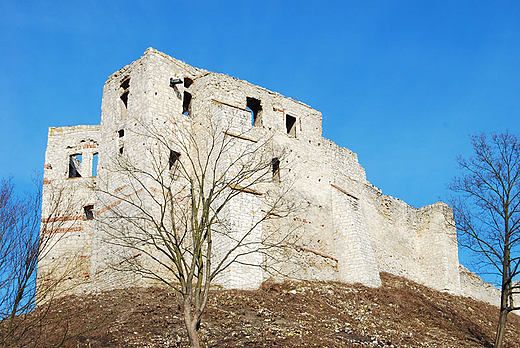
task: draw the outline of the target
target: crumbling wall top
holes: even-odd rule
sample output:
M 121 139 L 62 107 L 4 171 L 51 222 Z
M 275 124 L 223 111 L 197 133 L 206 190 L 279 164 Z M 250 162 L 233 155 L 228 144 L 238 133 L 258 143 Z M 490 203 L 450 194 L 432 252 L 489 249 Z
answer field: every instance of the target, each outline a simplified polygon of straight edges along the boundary
M 51 136 L 68 134 L 80 131 L 84 131 L 88 132 L 95 131 L 99 131 L 100 129 L 100 125 L 77 125 L 75 126 L 51 127 L 49 127 L 48 135 Z
M 125 74 L 135 65 L 140 63 L 148 57 L 154 55 L 162 58 L 167 60 L 194 76 L 202 75 L 209 73 L 209 71 L 202 69 L 194 67 L 180 60 L 174 58 L 164 53 L 150 47 L 145 51 L 141 57 L 113 73 L 109 76 L 105 84 L 115 78 L 117 78 Z
M 146 57 L 150 55 L 155 55 L 167 60 L 182 68 L 193 76 L 198 77 L 210 75 L 217 77 L 230 78 L 238 82 L 244 83 L 248 85 L 252 88 L 259 89 L 273 96 L 279 97 L 291 100 L 299 104 L 308 108 L 312 108 L 312 107 L 298 100 L 283 95 L 279 93 L 258 85 L 253 84 L 248 81 L 224 74 L 210 71 L 200 68 L 195 67 L 175 58 L 153 48 L 149 46 L 145 51 L 141 57 L 110 75 L 107 80 L 107 82 L 112 79 L 124 75 L 132 66 L 141 61 Z

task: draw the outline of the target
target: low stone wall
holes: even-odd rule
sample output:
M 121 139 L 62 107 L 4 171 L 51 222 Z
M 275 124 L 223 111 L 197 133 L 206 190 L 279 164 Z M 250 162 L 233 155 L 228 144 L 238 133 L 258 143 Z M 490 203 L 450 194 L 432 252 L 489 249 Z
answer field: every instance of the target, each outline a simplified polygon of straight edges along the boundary
M 466 296 L 498 306 L 500 305 L 500 290 L 491 284 L 485 282 L 479 277 L 476 274 L 471 272 L 466 268 L 462 265 L 459 265 L 459 270 L 461 286 L 461 295 Z

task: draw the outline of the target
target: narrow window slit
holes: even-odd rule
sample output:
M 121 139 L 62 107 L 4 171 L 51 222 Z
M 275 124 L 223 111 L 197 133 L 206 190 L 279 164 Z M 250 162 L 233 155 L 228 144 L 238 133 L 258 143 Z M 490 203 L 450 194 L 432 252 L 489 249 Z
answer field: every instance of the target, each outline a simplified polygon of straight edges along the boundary
M 128 99 L 130 83 L 130 78 L 131 77 L 127 76 L 125 77 L 124 77 L 120 84 L 120 86 L 123 90 L 123 92 L 120 97 L 126 109 L 128 108 Z
M 90 220 L 94 219 L 94 214 L 93 210 L 94 206 L 92 205 L 85 205 L 84 208 L 85 218 L 86 220 Z
M 81 162 L 82 160 L 82 155 L 80 154 L 74 154 L 69 156 L 69 173 L 68 178 L 73 178 L 82 177 L 80 173 Z
M 184 91 L 183 96 L 183 112 L 182 110 L 183 115 L 189 116 L 191 112 L 191 104 L 192 96 L 190 92 Z
M 124 90 L 125 90 L 129 89 L 130 83 L 130 78 L 131 77 L 127 76 L 121 81 L 120 87 Z
M 126 109 L 127 107 L 128 109 L 128 98 L 129 92 L 127 89 L 121 96 L 120 98 L 122 101 Z
M 125 137 L 124 136 L 125 134 L 124 129 L 122 129 L 118 131 L 119 138 Z
M 252 126 L 262 126 L 261 113 L 262 109 L 260 100 L 259 100 L 255 98 L 246 97 L 246 108 L 251 112 L 252 120 L 251 118 Z
M 93 155 L 92 170 L 92 175 L 93 177 L 97 177 L 97 173 L 98 157 L 98 153 L 94 153 Z
M 170 149 L 169 160 L 169 170 L 173 170 L 172 169 L 175 165 L 179 159 L 179 158 L 181 154 L 178 152 L 171 150 Z
M 279 158 L 273 158 L 272 161 L 272 176 L 273 182 L 280 182 L 280 162 Z
M 296 137 L 296 118 L 292 116 L 287 114 L 286 117 L 286 128 L 287 134 L 293 137 Z

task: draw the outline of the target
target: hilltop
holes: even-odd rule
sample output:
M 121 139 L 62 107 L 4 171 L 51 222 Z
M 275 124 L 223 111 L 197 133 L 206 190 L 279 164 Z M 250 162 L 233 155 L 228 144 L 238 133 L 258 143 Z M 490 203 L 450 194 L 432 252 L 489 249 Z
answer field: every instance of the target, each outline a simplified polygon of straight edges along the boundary
M 213 347 L 313 347 L 490 347 L 493 340 L 498 308 L 472 299 L 436 291 L 403 278 L 382 273 L 383 287 L 371 288 L 360 285 L 306 281 L 302 282 L 290 281 L 282 283 L 266 282 L 257 291 L 235 290 L 214 290 L 200 330 L 202 346 Z M 65 297 L 51 309 L 49 317 L 61 318 L 56 326 L 50 326 L 39 334 L 41 347 L 47 347 L 67 336 L 64 347 L 187 347 L 182 319 L 180 296 L 164 288 L 134 288 L 130 289 L 108 291 L 95 295 Z M 511 313 L 505 339 L 506 347 L 520 347 L 520 317 Z

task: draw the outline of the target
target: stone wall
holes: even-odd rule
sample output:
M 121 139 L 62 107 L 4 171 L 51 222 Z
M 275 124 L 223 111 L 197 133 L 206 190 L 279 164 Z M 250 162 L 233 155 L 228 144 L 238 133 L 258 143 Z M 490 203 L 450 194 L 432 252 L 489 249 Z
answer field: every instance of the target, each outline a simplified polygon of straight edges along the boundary
M 496 287 L 491 284 L 485 282 L 479 277 L 476 274 L 471 272 L 466 268 L 461 265 L 459 266 L 460 272 L 461 295 L 474 298 L 483 301 L 490 303 L 497 306 L 500 306 L 500 291 Z
M 144 198 L 142 190 L 157 190 L 156 183 L 139 175 L 128 179 L 128 172 L 121 171 L 122 165 L 137 164 L 141 172 L 154 172 L 162 165 L 167 165 L 171 156 L 166 149 L 175 149 L 181 163 L 196 150 L 203 154 L 209 151 L 208 129 L 214 125 L 223 136 L 234 138 L 234 146 L 225 152 L 230 160 L 254 148 L 255 153 L 268 159 L 280 159 L 279 169 L 270 181 L 250 187 L 255 192 L 245 191 L 226 207 L 225 217 L 237 236 L 253 228 L 247 241 L 260 242 L 266 237 L 290 232 L 292 237 L 285 240 L 286 248 L 271 255 L 245 251 L 243 262 L 234 264 L 219 276 L 217 283 L 224 287 L 255 288 L 272 275 L 308 279 L 358 282 L 371 286 L 380 286 L 379 272 L 384 271 L 403 276 L 440 290 L 461 293 L 461 284 L 467 284 L 467 277 L 459 276 L 456 234 L 451 222 L 452 214 L 448 206 L 440 202 L 417 210 L 396 198 L 383 195 L 382 191 L 368 182 L 356 154 L 322 137 L 322 114 L 307 105 L 242 80 L 192 67 L 153 49 L 148 49 L 141 58 L 110 76 L 103 88 L 101 126 L 87 126 L 51 128 L 46 158 L 45 181 L 65 186 L 77 202 L 73 216 L 80 216 L 85 204 L 95 205 L 96 220 L 81 221 L 82 233 L 66 232 L 75 240 L 72 244 L 63 239 L 53 253 L 56 260 L 66 250 L 83 256 L 83 271 L 75 277 L 88 279 L 86 288 L 94 290 L 150 283 L 138 275 L 125 273 L 116 266 L 126 261 L 149 263 L 152 258 L 133 254 L 117 243 L 109 229 L 139 233 L 129 224 L 106 223 L 114 210 L 121 209 L 131 216 L 134 212 L 126 203 L 137 200 L 155 215 L 157 208 L 150 197 Z M 286 218 L 255 224 L 267 202 L 268 193 L 286 191 L 286 197 L 297 207 Z M 86 177 L 68 178 L 69 156 L 80 152 L 84 158 L 80 169 Z M 229 248 L 230 239 L 216 238 L 216 259 Z M 91 157 L 95 151 L 99 154 L 97 177 L 92 179 Z M 183 147 L 183 140 L 193 136 L 199 148 Z M 51 205 L 52 199 L 46 190 L 43 209 Z M 43 272 L 51 266 L 43 263 L 39 268 Z M 107 192 L 102 200 L 95 192 Z M 182 178 L 175 184 L 182 188 Z
M 95 159 L 98 155 L 99 137 L 99 126 L 77 126 L 69 127 L 49 128 L 48 143 L 45 160 L 42 205 L 42 233 L 51 240 L 46 245 L 54 245 L 48 254 L 44 255 L 38 266 L 38 288 L 44 287 L 56 280 L 64 281 L 62 288 L 65 293 L 86 291 L 90 280 L 91 246 L 94 232 L 93 207 L 96 202 L 93 187 L 96 181 Z

